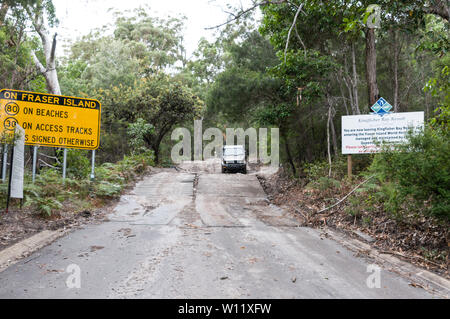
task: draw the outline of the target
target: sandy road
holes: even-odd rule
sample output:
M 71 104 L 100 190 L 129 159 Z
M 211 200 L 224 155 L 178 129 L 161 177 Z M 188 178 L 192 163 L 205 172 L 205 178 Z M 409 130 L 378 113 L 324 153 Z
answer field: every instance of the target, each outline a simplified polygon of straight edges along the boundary
M 297 226 L 296 221 L 280 208 L 267 204 L 266 197 L 255 175 L 220 174 L 214 162 L 202 165 L 186 165 L 181 170 L 163 169 L 139 182 L 131 193 L 122 197 L 109 221 L 74 231 L 0 273 L 0 298 L 429 298 L 433 296 L 424 290 L 410 286 L 407 280 L 384 269 L 380 272 L 381 288 L 369 288 L 367 284 L 369 261 L 359 258 L 336 242 L 323 236 L 319 231 Z M 70 264 L 80 269 L 80 288 L 69 288 L 66 282 L 70 275 L 66 270 Z

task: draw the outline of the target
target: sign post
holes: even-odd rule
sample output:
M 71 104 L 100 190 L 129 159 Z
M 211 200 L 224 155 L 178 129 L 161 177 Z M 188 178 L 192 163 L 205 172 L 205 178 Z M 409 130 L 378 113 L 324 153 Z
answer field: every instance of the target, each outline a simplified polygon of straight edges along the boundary
M 90 179 L 93 180 L 95 179 L 95 152 L 97 151 L 93 150 L 92 153 L 92 157 L 91 162 L 92 160 L 91 167 L 91 172 Z
M 347 165 L 348 177 L 351 181 L 352 177 L 352 158 L 351 154 L 348 154 L 347 157 Z
M 6 144 L 5 143 L 3 152 L 2 169 L 2 182 L 5 182 L 6 180 L 7 161 L 8 157 L 8 145 Z
M 67 158 L 67 149 L 63 149 L 63 161 L 62 174 L 62 178 L 64 179 L 66 178 L 66 174 Z
M 36 170 L 37 154 L 37 152 L 38 146 L 33 146 L 33 152 L 32 169 L 32 180 L 33 184 L 35 182 Z

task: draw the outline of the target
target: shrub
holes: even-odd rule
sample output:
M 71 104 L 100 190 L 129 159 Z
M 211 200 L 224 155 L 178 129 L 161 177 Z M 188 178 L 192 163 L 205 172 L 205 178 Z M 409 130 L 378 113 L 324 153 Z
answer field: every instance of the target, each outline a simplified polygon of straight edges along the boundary
M 329 163 L 325 159 L 321 161 L 316 161 L 312 163 L 305 163 L 303 166 L 303 170 L 305 173 L 308 181 L 316 181 L 323 177 L 328 177 L 329 167 Z M 332 163 L 332 172 L 331 177 L 336 179 L 340 179 L 344 177 L 346 173 L 347 165 L 345 157 L 337 157 Z
M 7 194 L 8 186 L 7 188 L 7 183 L 0 183 L 0 203 L 3 207 L 6 203 Z
M 37 210 L 41 215 L 50 217 L 52 215 L 53 211 L 61 208 L 62 206 L 61 202 L 57 200 L 52 198 L 40 197 L 36 197 L 32 200 L 34 205 L 35 203 Z
M 341 183 L 338 181 L 332 178 L 325 177 L 321 177 L 317 179 L 318 180 L 312 182 L 307 185 L 308 188 L 316 188 L 322 191 L 329 189 L 338 189 L 341 187 Z
M 57 210 L 62 208 L 62 203 L 67 202 L 76 203 L 79 207 L 81 202 L 88 208 L 90 199 L 89 195 L 106 198 L 114 198 L 120 196 L 124 186 L 138 175 L 146 171 L 149 165 L 154 165 L 154 156 L 152 151 L 124 157 L 121 161 L 115 164 L 109 163 L 105 163 L 95 168 L 96 177 L 94 183 L 88 179 L 90 164 L 86 156 L 85 151 L 69 150 L 68 155 L 68 160 L 71 164 L 71 174 L 68 166 L 68 174 L 69 178 L 62 179 L 60 171 L 46 168 L 41 170 L 40 174 L 36 175 L 35 184 L 31 183 L 31 175 L 25 174 L 24 193 L 24 206 L 32 206 L 32 209 L 44 216 L 51 216 Z M 6 202 L 7 188 L 8 183 L 0 183 L 0 203 Z
M 97 196 L 100 197 L 114 198 L 119 196 L 121 193 L 122 189 L 121 185 L 110 183 L 105 181 L 101 181 L 94 186 L 94 191 Z
M 67 153 L 67 176 L 72 177 L 78 179 L 82 179 L 88 177 L 90 172 L 90 161 L 87 157 L 87 151 L 83 150 L 73 149 L 69 149 Z
M 426 213 L 442 219 L 450 220 L 450 141 L 443 127 L 427 127 L 424 132 L 415 135 L 409 134 L 407 143 L 390 148 L 384 147 L 383 152 L 376 155 L 370 170 L 376 173 L 380 181 L 388 186 L 382 187 L 387 198 L 386 207 L 392 212 L 397 213 L 403 203 L 412 200 L 414 205 L 421 209 Z
M 127 133 L 129 140 L 130 147 L 133 153 L 136 154 L 145 153 L 147 149 L 145 146 L 146 144 L 144 140 L 145 136 L 154 133 L 154 127 L 152 124 L 148 123 L 142 118 L 138 118 L 135 123 L 128 124 Z

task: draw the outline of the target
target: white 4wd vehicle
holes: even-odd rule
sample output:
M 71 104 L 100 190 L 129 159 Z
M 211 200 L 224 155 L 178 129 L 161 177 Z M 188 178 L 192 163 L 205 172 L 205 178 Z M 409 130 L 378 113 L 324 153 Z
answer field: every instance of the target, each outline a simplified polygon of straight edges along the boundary
M 227 145 L 223 147 L 221 169 L 222 167 L 222 173 L 229 171 L 239 171 L 246 175 L 247 171 L 247 167 L 245 149 L 243 145 Z

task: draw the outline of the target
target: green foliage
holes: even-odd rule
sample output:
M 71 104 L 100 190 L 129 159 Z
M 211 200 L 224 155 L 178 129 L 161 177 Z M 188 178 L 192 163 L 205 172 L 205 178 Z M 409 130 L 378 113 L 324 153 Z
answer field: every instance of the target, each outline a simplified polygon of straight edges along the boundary
M 311 182 L 311 181 L 315 181 L 321 179 L 319 178 L 328 177 L 329 169 L 329 165 L 328 161 L 324 160 L 319 160 L 309 163 L 304 163 L 302 168 L 307 180 Z M 339 180 L 344 178 L 346 174 L 347 170 L 347 165 L 345 157 L 340 157 L 332 160 L 332 177 Z
M 349 205 L 345 208 L 345 212 L 350 215 L 354 217 L 356 216 L 360 216 L 362 213 L 363 209 L 361 199 L 360 197 L 350 197 L 348 201 L 349 201 Z
M 448 22 L 446 23 L 443 19 L 430 14 L 425 17 L 425 28 L 421 32 L 421 40 L 417 48 L 419 50 L 425 50 L 430 51 L 437 56 L 443 57 L 442 56 L 449 53 L 450 49 L 450 41 L 449 36 L 450 26 Z
M 27 15 L 23 8 L 29 5 L 30 1 L 6 1 L 8 13 L 3 12 L 3 5 L 1 10 L 0 19 L 0 87 L 3 88 L 32 90 L 38 89 L 43 82 L 43 77 L 33 75 L 34 65 L 30 55 L 32 49 L 36 48 L 38 41 L 27 34 L 28 20 Z M 50 5 L 52 1 L 45 1 Z
M 136 122 L 140 118 L 148 124 L 152 125 L 152 129 L 144 125 L 131 127 L 139 130 L 142 134 L 139 139 L 144 140 L 146 148 L 151 148 L 154 152 L 156 161 L 159 162 L 159 154 L 161 141 L 173 128 L 176 124 L 180 124 L 188 120 L 192 120 L 195 116 L 199 115 L 203 107 L 203 103 L 198 97 L 193 94 L 191 90 L 181 83 L 172 80 L 170 76 L 161 73 L 150 76 L 136 80 L 133 86 L 121 86 L 96 91 L 95 94 L 102 99 L 103 111 L 105 115 L 104 120 L 104 127 L 108 127 L 117 123 L 122 123 L 127 128 L 129 126 L 124 124 Z M 123 137 L 115 135 L 118 139 L 123 140 Z
M 408 143 L 397 146 L 393 149 L 386 147 L 382 153 L 376 155 L 371 170 L 375 172 L 382 183 L 392 183 L 382 189 L 388 199 L 386 206 L 392 213 L 398 213 L 403 204 L 413 203 L 418 208 L 422 209 L 426 213 L 444 219 L 450 219 L 450 156 L 450 141 L 447 134 L 440 127 L 436 128 L 428 127 L 423 133 L 409 136 Z
M 146 123 L 144 119 L 139 118 L 133 123 L 129 124 L 127 131 L 127 134 L 129 138 L 129 143 L 131 147 L 133 153 L 136 154 L 147 152 L 147 148 L 145 146 L 145 142 L 144 138 L 145 136 L 153 134 L 154 128 L 152 124 Z
M 0 205 L 5 206 L 6 204 L 7 192 L 8 190 L 7 183 L 0 183 Z
M 102 181 L 96 184 L 95 183 L 94 189 L 96 196 L 102 197 L 113 198 L 120 196 L 122 189 L 121 185 L 115 184 L 106 181 Z
M 183 27 L 183 19 L 169 17 L 165 20 L 149 16 L 148 9 L 141 8 L 134 11 L 133 15 L 128 17 L 121 13 L 116 13 L 116 20 L 113 26 L 113 35 L 105 35 L 104 30 L 112 26 L 105 26 L 100 29 L 94 30 L 88 35 L 83 37 L 71 46 L 71 55 L 68 59 L 65 67 L 64 78 L 61 82 L 71 91 L 78 90 L 86 94 L 85 90 L 102 89 L 120 86 L 133 86 L 135 81 L 143 77 L 163 71 L 178 62 L 183 60 L 183 49 L 181 31 Z
M 439 107 L 435 111 L 435 116 L 431 120 L 431 125 L 434 127 L 441 126 L 442 131 L 448 135 L 450 131 L 449 122 L 450 124 L 450 53 L 447 53 L 444 57 L 436 62 L 434 67 L 436 71 L 436 75 L 429 80 L 424 88 L 424 92 L 429 92 L 435 97 L 439 98 Z
M 284 83 L 284 88 L 286 95 L 295 96 L 298 87 L 303 87 L 302 96 L 308 101 L 314 101 L 314 99 L 322 96 L 324 92 L 324 85 L 323 81 L 327 78 L 327 76 L 336 66 L 330 58 L 329 56 L 323 55 L 319 52 L 314 50 L 289 50 L 285 55 L 279 52 L 280 63 L 278 65 L 271 69 L 271 74 L 278 78 L 282 79 Z M 298 72 L 298 70 L 302 70 L 302 72 Z
M 104 199 L 109 199 L 118 197 L 129 182 L 133 181 L 139 176 L 146 172 L 149 165 L 154 165 L 154 156 L 151 150 L 147 152 L 131 156 L 127 156 L 121 161 L 115 164 L 107 163 L 102 164 L 95 169 L 96 177 L 94 182 L 90 181 L 87 174 L 74 178 L 69 177 L 63 180 L 59 171 L 52 169 L 43 169 L 36 177 L 35 184 L 31 183 L 31 176 L 25 175 L 24 194 L 24 205 L 44 217 L 48 217 L 62 209 L 63 205 L 76 204 L 76 207 L 91 207 L 91 198 Z M 7 183 L 0 183 L 0 199 L 6 198 L 7 190 Z M 75 159 L 83 156 L 83 152 L 74 152 Z
M 277 98 L 279 88 L 281 83 L 266 72 L 268 68 L 276 65 L 277 59 L 275 53 L 268 40 L 255 31 L 247 30 L 240 30 L 239 35 L 233 32 L 224 35 L 218 49 L 224 51 L 223 56 L 223 62 L 226 68 L 216 76 L 213 82 L 209 87 L 206 97 L 208 107 L 206 117 L 219 119 L 218 113 L 222 116 L 220 122 L 243 123 L 248 124 L 258 119 L 258 112 L 263 110 Z
M 94 30 L 88 35 L 75 42 L 71 47 L 71 53 L 61 66 L 60 78 L 62 90 L 76 96 L 96 98 L 102 102 L 102 129 L 101 136 L 102 144 L 99 151 L 100 161 L 116 161 L 131 152 L 142 152 L 146 149 L 153 149 L 156 161 L 160 160 L 160 145 L 167 133 L 171 131 L 176 124 L 181 124 L 199 115 L 203 107 L 203 103 L 186 84 L 184 78 L 175 73 L 179 68 L 178 64 L 187 64 L 184 57 L 183 38 L 181 32 L 184 23 L 182 18 L 170 18 L 162 19 L 150 16 L 148 8 L 134 10 L 131 17 L 119 12 L 115 14 L 116 20 L 112 27 L 113 35 L 105 35 L 106 26 L 101 29 Z M 149 127 L 138 121 L 144 121 Z M 127 137 L 131 137 L 130 146 Z
M 62 208 L 62 203 L 57 200 L 53 198 L 43 197 L 36 197 L 33 199 L 33 203 L 36 207 L 36 209 L 41 215 L 45 216 L 50 217 L 54 211 Z
M 67 176 L 72 177 L 76 179 L 83 179 L 89 176 L 90 168 L 90 162 L 88 158 L 88 151 L 75 149 L 69 149 L 67 152 Z
M 123 160 L 117 163 L 117 168 L 122 174 L 126 179 L 132 179 L 136 174 L 140 174 L 144 172 L 147 167 L 155 164 L 155 154 L 151 151 L 147 151 L 147 152 L 131 156 L 125 156 Z
M 326 177 L 319 177 L 318 179 L 313 181 L 306 186 L 309 188 L 320 189 L 318 190 L 323 191 L 333 189 L 338 189 L 341 187 L 341 183 L 338 181 L 332 178 Z
M 36 178 L 35 184 L 25 183 L 24 188 L 24 198 L 25 206 L 29 206 L 33 207 L 35 211 L 45 217 L 45 216 L 50 217 L 52 213 L 62 207 L 61 201 L 63 201 L 71 195 L 70 191 L 64 188 L 61 177 L 57 171 L 49 169 L 41 170 L 41 174 L 37 175 Z

